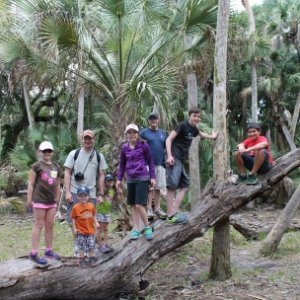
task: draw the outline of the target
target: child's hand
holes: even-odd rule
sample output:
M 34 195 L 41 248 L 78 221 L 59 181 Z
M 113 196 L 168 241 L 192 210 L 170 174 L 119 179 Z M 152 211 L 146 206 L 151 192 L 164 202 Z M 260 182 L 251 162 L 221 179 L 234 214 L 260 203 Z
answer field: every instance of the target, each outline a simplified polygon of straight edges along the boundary
M 99 222 L 96 222 L 96 228 L 100 228 L 100 226 Z
M 217 137 L 218 133 L 218 132 L 213 130 L 212 131 L 211 136 L 214 141 Z
M 151 189 L 152 188 L 154 188 L 156 184 L 156 181 L 153 177 L 150 182 Z
M 122 182 L 118 180 L 116 182 L 116 190 L 118 194 L 121 194 L 122 192 Z
M 79 234 L 78 228 L 77 230 L 75 227 L 74 232 L 75 235 Z

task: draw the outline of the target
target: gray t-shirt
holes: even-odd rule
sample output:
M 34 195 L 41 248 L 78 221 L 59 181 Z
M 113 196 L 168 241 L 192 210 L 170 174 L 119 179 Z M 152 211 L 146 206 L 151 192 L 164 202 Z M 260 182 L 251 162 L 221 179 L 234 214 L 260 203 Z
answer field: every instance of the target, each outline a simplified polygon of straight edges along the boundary
M 70 192 L 76 194 L 79 186 L 85 186 L 89 188 L 90 192 L 90 198 L 96 198 L 96 184 L 98 161 L 96 151 L 90 161 L 89 160 L 91 155 L 94 149 L 88 152 L 86 152 L 82 147 L 75 162 L 74 157 L 76 150 L 72 150 L 67 157 L 63 166 L 73 170 L 71 177 Z M 107 169 L 107 164 L 105 158 L 100 152 L 100 163 L 98 172 Z M 80 181 L 76 181 L 73 174 L 80 172 L 84 174 L 84 180 Z

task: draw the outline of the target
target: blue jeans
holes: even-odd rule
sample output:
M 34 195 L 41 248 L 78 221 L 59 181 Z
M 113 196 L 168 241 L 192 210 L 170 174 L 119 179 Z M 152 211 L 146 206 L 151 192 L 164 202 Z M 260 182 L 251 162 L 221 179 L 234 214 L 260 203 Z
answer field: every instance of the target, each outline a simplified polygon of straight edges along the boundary
M 77 194 L 73 193 L 71 193 L 72 195 L 73 202 L 67 202 L 67 208 L 66 221 L 71 224 L 72 223 L 71 220 L 70 215 L 73 207 L 77 202 L 78 204 L 78 201 Z M 94 204 L 95 208 L 96 206 L 96 198 L 90 198 L 89 201 Z

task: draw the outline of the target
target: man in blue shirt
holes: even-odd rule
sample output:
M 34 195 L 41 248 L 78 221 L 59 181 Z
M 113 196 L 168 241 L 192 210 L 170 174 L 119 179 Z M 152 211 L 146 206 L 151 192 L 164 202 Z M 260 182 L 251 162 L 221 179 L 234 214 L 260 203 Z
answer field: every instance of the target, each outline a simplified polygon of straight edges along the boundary
M 166 194 L 166 181 L 165 158 L 165 143 L 167 136 L 166 132 L 163 130 L 158 128 L 159 118 L 157 113 L 151 112 L 148 118 L 149 123 L 149 127 L 144 129 L 140 132 L 140 136 L 143 140 L 147 141 L 150 147 L 151 152 L 155 167 L 156 181 L 156 185 L 149 193 L 149 197 L 147 207 L 147 214 L 149 219 L 154 219 L 154 214 L 152 208 L 152 202 L 154 199 L 155 208 L 154 212 L 159 218 L 164 219 L 167 217 L 166 213 L 161 209 L 160 204 L 161 191 Z

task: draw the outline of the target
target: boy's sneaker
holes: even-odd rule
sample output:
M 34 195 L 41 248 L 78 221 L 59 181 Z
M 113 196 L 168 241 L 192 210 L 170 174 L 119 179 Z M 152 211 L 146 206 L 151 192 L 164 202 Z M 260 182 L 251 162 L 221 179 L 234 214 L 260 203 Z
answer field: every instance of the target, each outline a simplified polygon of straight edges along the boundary
M 152 208 L 148 208 L 150 209 L 147 209 L 147 215 L 148 219 L 153 219 L 154 218 L 154 214 Z
M 156 211 L 155 210 L 155 214 L 156 214 L 158 218 L 162 219 L 166 219 L 167 218 L 167 214 L 160 208 Z
M 135 240 L 139 238 L 141 235 L 141 233 L 137 230 L 133 230 L 132 232 L 131 230 L 130 238 L 131 240 Z
M 48 250 L 46 251 L 45 252 L 45 257 L 51 259 L 59 260 L 61 259 L 60 255 L 56 253 L 52 250 Z
M 89 265 L 89 260 L 85 258 L 80 258 L 79 261 L 79 267 L 84 268 L 88 267 Z
M 167 220 L 167 224 L 170 225 L 182 224 L 186 222 L 188 219 L 187 215 L 179 212 L 176 213 L 176 214 L 169 218 L 168 216 Z
M 46 265 L 48 263 L 46 259 L 43 257 L 39 257 L 37 253 L 35 254 L 30 253 L 29 255 L 30 256 L 28 257 L 36 263 L 42 265 Z
M 99 252 L 104 253 L 112 252 L 111 251 L 111 249 L 106 246 L 107 245 L 103 245 L 99 247 Z
M 246 182 L 247 185 L 254 185 L 258 184 L 258 179 L 256 175 L 254 174 L 250 174 L 248 177 L 247 181 Z
M 245 183 L 247 181 L 248 177 L 247 175 L 239 175 L 239 182 L 241 183 Z
M 153 239 L 153 235 L 152 228 L 148 226 L 149 227 L 145 227 L 144 229 L 144 233 L 146 240 L 151 240 Z

